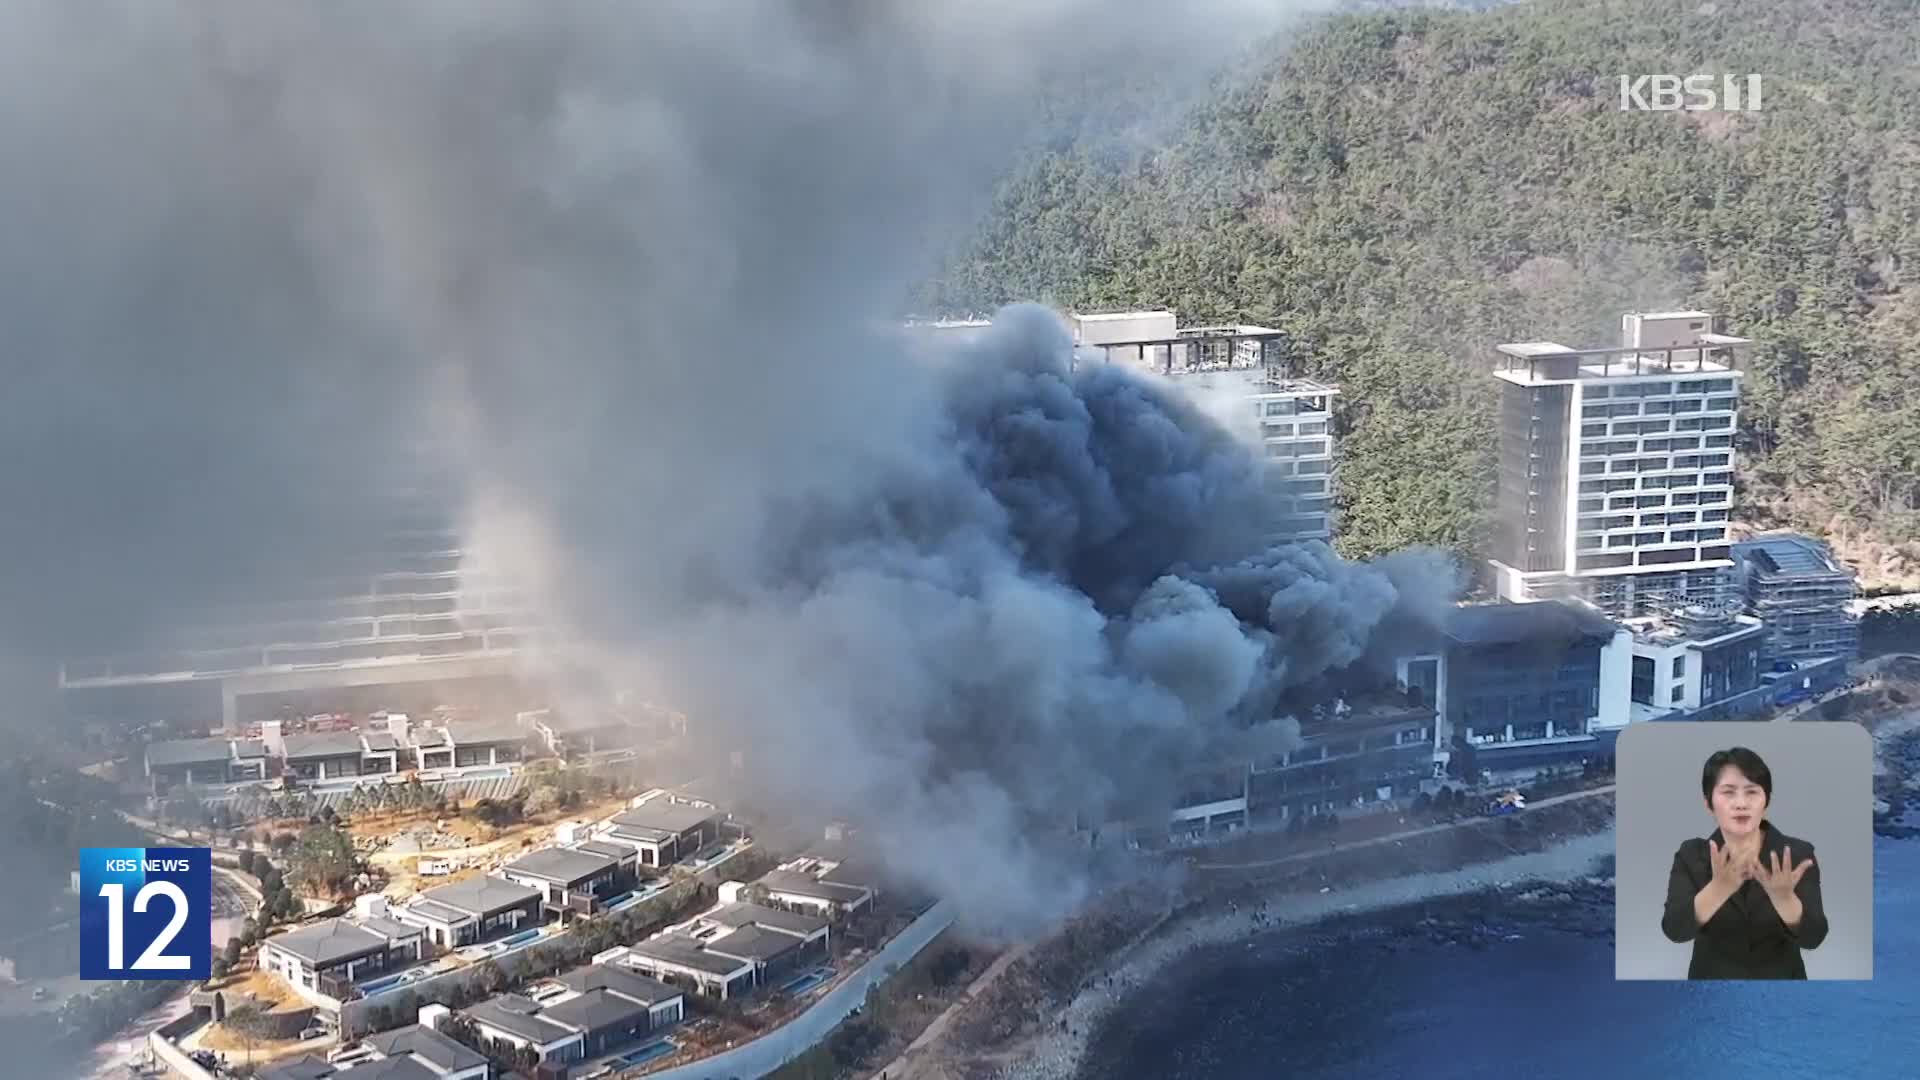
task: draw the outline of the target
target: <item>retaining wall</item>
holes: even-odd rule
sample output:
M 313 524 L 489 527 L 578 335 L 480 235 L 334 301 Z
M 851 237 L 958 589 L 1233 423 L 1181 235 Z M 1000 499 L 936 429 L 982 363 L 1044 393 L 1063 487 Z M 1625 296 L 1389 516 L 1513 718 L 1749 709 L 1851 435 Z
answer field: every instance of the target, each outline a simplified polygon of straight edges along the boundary
M 647 1080 L 754 1080 L 767 1075 L 824 1040 L 832 1030 L 867 1000 L 869 992 L 911 960 L 955 921 L 951 906 L 944 901 L 935 905 L 882 947 L 862 968 L 788 1023 L 744 1045 L 692 1063 L 647 1074 Z

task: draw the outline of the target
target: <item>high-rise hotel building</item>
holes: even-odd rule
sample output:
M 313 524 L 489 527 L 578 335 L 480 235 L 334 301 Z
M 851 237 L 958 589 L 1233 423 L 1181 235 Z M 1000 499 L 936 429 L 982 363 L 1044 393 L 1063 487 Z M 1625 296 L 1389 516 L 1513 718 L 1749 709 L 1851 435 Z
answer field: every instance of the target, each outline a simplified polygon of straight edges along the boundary
M 1242 437 L 1258 445 L 1266 488 L 1274 496 L 1265 535 L 1270 542 L 1331 541 L 1335 438 L 1332 432 L 1332 406 L 1339 387 L 1297 374 L 1284 332 L 1251 324 L 1178 328 L 1176 314 L 1165 310 L 1066 315 L 1078 355 L 1129 366 L 1167 379 Z
M 1735 351 L 1749 340 L 1728 335 L 1713 314 L 1695 311 L 1626 314 L 1619 348 L 1577 349 L 1546 341 L 1498 345 L 1500 390 L 1497 525 L 1491 561 L 1499 596 L 1516 602 L 1563 597 L 1582 599 L 1619 619 L 1678 606 L 1722 607 L 1735 599 L 1729 526 L 1733 485 L 1732 457 L 1741 376 Z

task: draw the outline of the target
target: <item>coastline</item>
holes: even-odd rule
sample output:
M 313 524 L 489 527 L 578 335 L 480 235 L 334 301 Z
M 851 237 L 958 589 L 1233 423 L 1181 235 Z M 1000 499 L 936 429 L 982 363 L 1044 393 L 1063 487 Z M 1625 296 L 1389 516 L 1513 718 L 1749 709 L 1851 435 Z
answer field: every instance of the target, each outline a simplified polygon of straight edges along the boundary
M 1276 896 L 1255 907 L 1226 913 L 1213 912 L 1173 919 L 1124 956 L 1104 975 L 1077 994 L 1061 1015 L 1065 1025 L 1051 1027 L 1024 1045 L 1020 1061 L 1000 1074 L 1007 1080 L 1075 1080 L 1102 1026 L 1132 995 L 1199 950 L 1242 942 L 1261 934 L 1290 930 L 1310 930 L 1315 923 L 1334 917 L 1382 911 L 1431 900 L 1464 896 L 1522 883 L 1565 883 L 1595 876 L 1599 861 L 1614 853 L 1613 833 L 1609 829 L 1568 838 L 1541 850 L 1450 870 L 1427 872 L 1377 880 L 1328 892 Z

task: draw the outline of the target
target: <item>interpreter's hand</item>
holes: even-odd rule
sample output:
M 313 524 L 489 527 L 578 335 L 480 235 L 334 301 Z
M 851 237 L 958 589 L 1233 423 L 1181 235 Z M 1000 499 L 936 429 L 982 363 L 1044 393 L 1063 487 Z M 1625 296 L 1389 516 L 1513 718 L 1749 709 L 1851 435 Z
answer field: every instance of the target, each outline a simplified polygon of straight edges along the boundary
M 1773 901 L 1783 901 L 1792 896 L 1798 884 L 1813 864 L 1813 857 L 1809 856 L 1797 866 L 1793 866 L 1790 851 L 1783 850 L 1764 857 L 1755 869 L 1755 876 Z
M 1745 881 L 1754 876 L 1757 864 L 1749 857 L 1735 852 L 1731 845 L 1722 845 L 1708 839 L 1713 881 L 1731 892 L 1738 889 Z

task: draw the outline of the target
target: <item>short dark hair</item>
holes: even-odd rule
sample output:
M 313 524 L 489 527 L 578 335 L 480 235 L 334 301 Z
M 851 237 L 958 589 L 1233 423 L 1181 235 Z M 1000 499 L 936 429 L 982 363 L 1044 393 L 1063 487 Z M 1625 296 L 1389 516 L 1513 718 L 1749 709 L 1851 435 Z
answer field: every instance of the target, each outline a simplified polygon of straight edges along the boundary
M 1729 765 L 1735 767 L 1748 779 L 1762 788 L 1768 803 L 1771 804 L 1772 780 L 1770 769 L 1759 755 L 1748 748 L 1736 746 L 1728 749 L 1715 752 L 1707 759 L 1702 772 L 1701 785 L 1704 799 L 1710 804 L 1712 791 L 1722 770 Z

